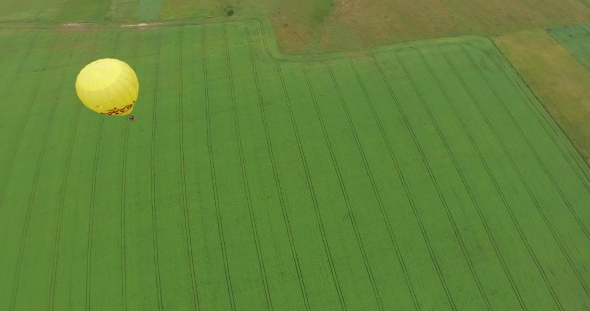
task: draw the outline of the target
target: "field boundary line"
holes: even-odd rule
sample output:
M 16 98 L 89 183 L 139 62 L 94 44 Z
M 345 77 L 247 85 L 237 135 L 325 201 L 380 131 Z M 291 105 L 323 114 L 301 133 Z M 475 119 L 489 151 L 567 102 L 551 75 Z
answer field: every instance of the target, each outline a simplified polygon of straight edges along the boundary
M 586 174 L 586 166 L 581 167 L 577 161 L 576 162 L 579 170 L 575 169 L 571 161 L 577 159 L 581 159 L 581 155 L 577 151 L 569 138 L 561 128 L 551 117 L 542 104 L 543 109 L 534 104 L 530 98 L 526 95 L 521 84 L 513 78 L 510 78 L 505 71 L 502 71 L 505 78 L 518 91 L 519 95 L 527 105 L 537 121 L 545 131 L 561 154 L 577 176 L 590 195 L 590 175 L 586 179 L 580 176 L 580 171 Z M 544 165 L 542 164 L 544 170 L 558 190 L 564 201 L 583 229 L 589 240 L 590 238 L 590 234 L 586 228 L 582 225 L 580 220 L 571 207 L 563 193 L 561 191 L 561 187 L 557 188 L 557 184 L 553 179 L 551 175 Z M 565 138 L 569 145 L 565 146 L 557 142 L 555 135 L 551 135 L 548 130 L 547 126 L 551 127 L 552 125 L 556 127 L 554 129 L 557 135 L 563 139 Z M 567 148 L 570 154 L 575 150 L 576 151 L 576 155 L 573 160 L 564 153 L 566 148 Z M 528 88 L 530 92 L 540 104 L 541 102 L 531 90 L 529 86 L 524 81 L 520 81 Z M 513 66 L 511 68 L 515 73 L 516 71 Z M 540 119 L 541 116 L 544 120 Z M 550 118 L 550 121 L 546 118 Z M 508 62 L 510 66 L 512 65 Z
M 264 43 L 264 47 L 268 55 L 277 62 L 316 63 L 322 60 L 328 60 L 344 58 L 357 55 L 366 54 L 366 51 L 362 52 L 331 52 L 320 54 L 299 54 L 293 55 L 285 54 L 281 54 L 274 44 L 272 51 L 270 51 L 267 39 L 268 32 L 274 34 L 268 20 L 252 16 L 237 17 L 233 16 L 230 22 L 222 18 L 205 19 L 199 20 L 192 18 L 154 22 L 146 21 L 142 22 L 134 21 L 135 25 L 108 22 L 99 23 L 90 21 L 80 21 L 73 23 L 69 21 L 45 22 L 2 21 L 0 21 L 0 29 L 30 29 L 39 30 L 43 29 L 54 30 L 69 28 L 73 30 L 104 29 L 136 28 L 141 30 L 157 28 L 179 27 L 212 25 L 236 23 L 254 21 L 258 23 L 260 27 L 260 33 Z M 393 49 L 410 44 L 428 44 L 429 41 L 451 40 L 464 40 L 465 37 L 476 37 L 488 39 L 487 37 L 477 36 L 461 36 L 459 37 L 446 37 L 442 39 L 437 39 L 423 40 L 386 45 L 382 47 L 389 49 Z M 328 57 L 323 57 L 324 54 L 328 54 Z
M 529 109 L 537 111 L 537 113 L 533 113 L 534 116 L 548 134 L 561 153 L 589 193 L 590 193 L 590 175 L 588 171 L 588 165 L 582 161 L 584 164 L 580 166 L 580 161 L 583 158 L 574 146 L 571 140 L 559 124 L 555 122 L 551 115 L 541 101 L 533 91 L 526 81 L 525 82 L 510 61 L 506 61 L 510 70 L 515 73 L 513 78 L 509 77 L 507 72 L 503 69 L 503 73 L 506 78 L 518 91 L 521 98 L 526 102 Z M 525 86 L 529 92 L 541 106 L 535 104 L 531 98 L 525 94 Z M 567 141 L 567 144 L 559 144 L 556 140 L 557 137 Z M 555 132 L 555 136 L 550 134 L 546 127 L 550 127 Z M 572 159 L 579 170 L 574 170 L 574 164 L 572 164 Z M 495 41 L 491 40 L 495 47 L 500 50 L 496 45 Z M 566 156 L 564 148 L 571 157 Z M 466 45 L 477 48 L 467 42 Z M 578 59 L 574 57 L 575 60 L 583 66 Z M 590 36 L 590 33 L 585 33 L 585 37 Z M 581 173 L 585 176 L 580 176 Z M 549 33 L 552 38 L 554 37 Z
M 300 158 L 305 174 L 308 188 L 316 214 L 316 218 L 317 220 L 318 205 L 311 179 L 305 153 L 301 144 L 301 140 L 293 112 L 290 99 L 288 95 L 287 88 L 281 68 L 281 62 L 269 54 L 275 63 L 278 72 L 282 87 L 283 93 L 285 97 L 289 113 L 290 120 L 293 127 Z M 331 264 L 329 253 L 329 246 L 327 249 L 327 242 L 325 238 L 325 234 L 322 223 L 318 222 L 319 229 L 322 237 L 325 251 L 326 251 L 328 263 Z M 310 309 L 309 303 L 307 299 L 305 299 L 307 309 Z M 334 284 L 339 293 L 338 283 Z M 307 297 L 306 293 L 304 297 Z
M 328 137 L 328 134 L 323 119 L 319 113 L 319 108 L 316 101 L 316 110 L 320 118 L 324 136 L 326 140 L 332 159 L 334 168 L 337 174 L 341 190 L 342 191 L 350 218 L 361 253 L 364 263 L 366 271 L 369 277 L 376 300 L 380 310 L 384 310 L 382 300 L 374 278 L 361 236 L 354 215 L 342 176 L 335 155 Z M 324 62 L 320 63 L 325 66 L 330 76 L 332 83 L 339 98 L 340 103 L 346 115 L 348 124 L 352 131 L 355 142 L 373 190 L 379 205 L 382 206 L 381 199 L 375 184 L 374 179 L 360 141 L 341 92 L 332 70 L 330 66 Z
M 538 155 L 536 151 L 532 146 L 520 127 L 513 118 L 512 114 L 508 111 L 503 102 L 496 94 L 495 94 L 504 109 L 508 114 L 516 127 L 533 153 L 537 161 L 542 167 L 544 172 L 555 188 L 559 193 L 562 200 L 568 208 L 584 232 L 588 240 L 590 240 L 590 235 L 585 227 L 581 222 L 578 216 L 573 209 L 569 201 L 553 178 L 552 174 L 548 170 L 543 162 Z M 565 248 L 555 232 L 548 219 L 542 210 L 536 198 L 532 194 L 526 185 L 525 185 L 539 212 L 551 233 L 557 244 L 560 248 L 585 291 L 588 297 L 590 297 L 590 291 L 583 280 Z M 544 129 L 555 144 L 556 148 L 559 150 L 574 172 L 579 173 L 571 165 L 570 161 L 563 152 L 563 148 L 558 145 L 551 134 L 547 132 L 546 126 L 539 119 L 540 110 L 535 113 L 535 111 L 530 110 L 540 124 Z M 522 90 L 520 86 L 513 83 L 512 79 L 508 78 L 504 73 L 506 80 L 512 84 L 514 88 L 518 90 L 520 95 L 524 102 L 529 102 L 531 100 L 521 95 Z M 467 54 L 466 49 L 463 53 Z M 525 183 L 522 178 L 521 179 L 523 183 Z M 581 180 L 583 184 L 585 183 Z
M 88 224 L 89 225 L 87 243 L 88 246 L 87 253 L 86 280 L 86 310 L 90 310 L 91 304 L 91 275 L 92 253 L 92 245 L 93 237 L 92 239 L 93 225 L 93 215 L 95 203 L 95 190 L 97 186 L 97 182 L 96 178 L 97 172 L 99 154 L 102 137 L 104 119 L 101 117 L 98 131 L 97 144 L 96 144 L 94 161 L 93 176 L 91 188 L 92 188 L 91 193 L 90 206 Z
M 477 212 L 498 258 L 517 298 L 521 307 L 525 310 L 527 309 L 509 271 L 508 270 L 505 262 L 499 250 L 483 214 L 475 197 L 458 163 L 452 154 L 451 150 L 446 141 L 443 134 L 439 130 L 438 126 L 435 125 L 440 137 L 444 144 L 453 162 L 455 168 Z M 488 178 L 493 179 L 493 183 L 496 184 L 495 178 L 492 176 L 489 168 L 474 140 L 471 134 L 468 130 L 464 122 L 458 113 L 456 108 L 436 75 L 434 71 L 420 50 L 415 49 L 428 69 L 431 75 L 437 83 L 438 87 L 441 91 L 452 110 L 455 116 L 460 123 L 463 130 L 466 134 L 471 144 L 488 173 Z M 429 108 L 426 108 L 433 124 L 437 124 L 436 123 Z M 441 50 L 439 45 L 438 50 L 441 55 L 447 59 Z M 456 69 L 447 61 L 454 73 L 456 73 Z M 500 192 L 500 196 L 504 196 Z M 424 102 L 425 107 L 427 106 Z
M 400 49 L 418 46 L 423 47 L 436 45 L 451 41 L 456 42 L 464 42 L 470 39 L 476 38 L 491 41 L 490 38 L 477 35 L 466 35 L 454 37 L 446 37 L 434 39 L 428 39 L 406 42 L 382 45 L 358 52 L 329 52 L 317 54 L 283 54 L 279 52 L 276 44 L 271 45 L 267 42 L 273 39 L 267 39 L 268 33 L 274 33 L 267 19 L 263 19 L 251 17 L 239 19 L 232 22 L 247 21 L 256 21 L 260 27 L 260 36 L 262 37 L 263 47 L 267 55 L 276 62 L 283 63 L 317 63 L 364 55 L 373 54 L 388 53 Z
M 128 146 L 129 128 L 129 124 L 125 125 L 123 153 L 124 153 L 122 167 L 121 175 L 122 180 L 121 199 L 121 262 L 122 282 L 121 286 L 122 296 L 122 307 L 124 311 L 127 310 L 127 286 L 126 263 L 126 202 L 126 186 L 127 180 L 126 176 L 127 174 L 127 154 Z
M 6 189 L 8 185 L 8 181 L 13 167 L 17 152 L 20 147 L 22 136 L 27 123 L 33 105 L 32 101 L 29 106 L 25 120 L 19 132 L 16 145 L 12 154 L 6 177 L 4 179 L 4 185 L 2 188 L 0 195 L 0 209 L 2 205 Z M 21 63 L 20 67 L 15 78 L 11 80 L 10 88 L 9 94 L 5 97 L 7 101 L 12 98 L 12 96 L 14 89 L 14 85 L 21 75 L 25 62 L 27 61 L 31 51 L 36 42 L 39 37 L 39 31 L 36 37 L 32 42 L 28 49 L 25 57 Z
M 87 256 L 86 279 L 86 310 L 90 311 L 91 307 L 91 279 L 92 257 L 93 227 L 93 215 L 95 206 L 96 188 L 98 183 L 97 178 L 97 174 L 99 163 L 99 156 L 102 137 L 103 126 L 104 122 L 104 118 L 100 118 L 100 122 L 96 148 L 95 152 L 93 174 L 90 206 L 89 217 L 88 245 Z M 117 32 L 115 41 L 114 50 L 116 51 L 117 46 L 119 39 L 120 34 L 121 33 Z
M 590 176 L 584 178 L 579 174 L 587 175 L 586 166 L 582 166 L 576 161 L 577 166 L 579 170 L 575 169 L 571 161 L 576 159 L 580 160 L 580 156 L 575 149 L 571 150 L 570 146 L 562 146 L 555 141 L 555 137 L 547 131 L 546 125 L 555 125 L 555 121 L 551 117 L 539 112 L 544 118 L 547 124 L 543 124 L 537 114 L 533 113 L 542 127 L 543 127 L 558 149 L 562 154 L 574 172 L 590 194 L 590 186 L 588 183 Z M 265 35 L 265 30 L 261 29 L 265 48 L 267 55 L 276 61 L 296 63 L 314 63 L 360 55 L 364 53 L 347 53 L 347 54 L 329 58 L 323 58 L 323 60 L 293 60 L 277 58 L 273 54 L 268 48 Z M 441 40 L 428 40 L 418 41 L 415 43 L 421 43 L 419 47 L 432 47 L 449 45 L 454 44 L 466 44 L 480 50 L 480 48 L 473 46 L 468 39 L 475 36 L 462 36 L 454 38 L 444 38 L 447 39 L 454 39 L 460 42 L 454 43 L 445 43 Z M 385 46 L 376 51 L 370 51 L 370 55 L 374 55 L 407 49 L 406 44 L 394 44 Z M 505 78 L 512 83 L 519 92 L 521 97 L 529 104 L 529 110 L 531 105 L 535 106 L 537 111 L 540 108 L 531 103 L 531 99 L 523 95 L 524 90 L 520 84 L 516 83 L 508 77 Z M 561 190 L 561 188 L 556 186 L 556 188 L 572 213 L 574 213 L 567 199 Z M 587 237 L 590 239 L 590 234 L 586 228 L 582 226 L 578 216 L 574 214 L 578 222 L 582 227 Z M 494 42 L 488 38 L 479 36 L 475 37 L 484 39 L 489 42 L 499 51 Z M 573 159 L 567 156 L 564 152 L 564 148 L 567 148 Z M 492 60 L 498 68 L 503 68 L 493 58 Z M 555 130 L 563 136 L 563 132 L 558 126 Z M 506 70 L 501 69 L 503 75 L 507 75 Z M 262 28 L 262 21 L 255 19 L 260 23 Z M 571 146 L 571 141 L 565 136 Z M 556 184 L 551 176 L 552 183 Z M 542 163 L 544 170 L 547 169 Z M 506 61 L 510 66 L 510 62 Z
M 362 91 L 366 101 L 371 110 L 373 116 L 382 136 L 382 138 L 386 144 L 390 156 L 393 162 L 407 197 L 411 207 L 416 203 L 411 199 L 411 195 L 408 188 L 398 163 L 394 156 L 389 140 L 386 135 L 381 122 L 375 110 L 372 102 L 369 97 L 364 84 L 362 82 L 357 70 L 352 61 L 352 59 L 349 59 L 350 66 L 355 74 L 356 79 Z M 400 264 L 410 293 L 416 310 L 420 310 L 421 309 L 409 276 L 403 257 L 395 236 L 394 231 L 387 215 L 377 188 L 373 185 L 379 205 L 382 216 L 387 227 L 388 233 L 393 245 Z M 375 183 L 372 179 L 371 183 Z
M 80 114 L 82 105 L 78 105 L 77 107 L 74 126 L 74 133 L 72 134 L 72 138 L 69 145 L 67 159 L 67 165 L 64 174 L 64 180 L 62 184 L 58 222 L 56 229 L 54 244 L 54 253 L 50 284 L 50 303 L 49 307 L 50 311 L 53 311 L 55 306 L 55 291 L 57 274 L 57 270 L 59 259 L 59 249 L 61 238 L 62 218 L 65 201 L 69 171 L 74 142 L 76 141 L 76 136 L 78 131 Z M 95 47 L 93 50 L 95 54 L 96 51 L 96 43 L 99 40 L 94 40 Z M 68 63 L 68 69 L 70 64 Z
M 278 175 L 277 167 L 269 132 L 264 108 L 262 95 L 260 89 L 260 85 L 254 57 L 253 58 L 252 45 L 253 45 L 250 39 L 250 34 L 247 25 L 245 25 L 246 34 L 248 39 L 249 53 L 255 80 L 256 90 L 258 99 L 259 109 L 263 123 L 268 152 L 271 162 L 275 184 L 277 187 L 277 192 L 283 215 L 283 220 L 288 233 L 290 247 L 294 262 L 302 295 L 306 306 L 306 310 L 310 310 L 307 294 L 305 290 L 305 285 L 301 274 L 301 270 L 298 257 L 296 252 L 292 235 L 292 231 L 286 207 L 282 189 Z
M 231 276 L 229 270 L 229 265 L 227 257 L 227 253 L 223 231 L 223 227 L 219 204 L 219 196 L 217 186 L 215 171 L 215 166 L 212 147 L 210 115 L 210 102 L 207 79 L 207 66 L 206 33 L 206 25 L 203 29 L 202 39 L 203 45 L 203 60 L 204 82 L 203 84 L 206 98 L 206 110 L 207 132 L 207 142 L 210 164 L 210 173 L 212 182 L 216 214 L 218 229 L 218 233 L 220 240 L 226 280 L 226 284 L 230 301 L 231 310 L 236 311 L 235 300 L 233 293 L 233 289 L 231 281 Z
M 184 27 L 182 27 L 180 34 L 181 35 L 180 42 L 180 54 L 179 63 L 180 67 L 179 71 L 180 73 L 179 102 L 179 110 L 180 152 L 182 191 L 182 203 L 184 211 L 184 218 L 185 232 L 187 240 L 187 246 L 190 269 L 189 268 L 190 273 L 192 292 L 193 306 L 196 310 L 200 310 L 197 283 L 197 278 L 195 270 L 192 241 L 192 237 L 190 229 L 190 214 L 188 208 L 188 200 L 186 188 L 185 162 L 184 143 L 184 123 L 182 118 L 184 114 L 183 93 L 184 90 L 183 85 L 184 84 L 183 77 L 183 59 L 184 37 Z
M 503 74 L 506 78 L 518 91 L 521 98 L 523 98 L 530 110 L 535 110 L 538 112 L 533 114 L 561 153 L 589 193 L 590 193 L 590 175 L 587 164 L 580 165 L 580 161 L 582 157 L 573 144 L 569 137 L 557 122 L 553 119 L 551 115 L 547 110 L 544 105 L 535 105 L 523 89 L 522 85 L 523 83 L 538 103 L 543 103 L 532 90 L 531 88 L 522 78 L 511 62 L 504 60 L 517 78 L 510 78 L 507 74 L 506 70 L 502 70 Z M 555 135 L 551 135 L 547 130 L 547 126 L 552 127 L 553 125 L 557 136 L 567 141 L 568 142 L 567 146 L 561 145 L 555 140 Z M 501 51 L 493 40 L 490 40 L 496 49 Z M 579 170 L 574 169 L 574 165 L 572 163 L 572 159 L 575 163 Z M 566 156 L 564 148 L 565 150 L 566 148 L 571 157 Z M 477 48 L 467 42 L 466 45 Z M 542 117 L 545 123 L 545 124 L 538 118 Z M 497 62 L 495 66 L 499 66 Z M 590 35 L 590 33 L 585 34 Z
M 518 289 L 503 257 L 491 232 L 479 205 L 463 173 L 453 157 L 452 156 L 455 167 L 461 178 L 463 183 L 467 190 L 471 200 L 474 205 L 497 257 L 517 298 L 521 307 L 525 310 L 527 310 L 527 308 Z M 437 82 L 438 87 L 444 95 L 447 102 L 451 108 L 455 116 L 460 123 L 463 130 L 469 139 L 470 142 L 487 172 L 488 176 L 493 183 L 503 202 L 506 206 L 506 200 L 498 185 L 496 180 L 493 176 L 489 167 L 471 134 L 468 130 L 463 120 L 460 116 L 455 106 L 450 99 L 447 93 L 442 86 L 438 78 L 425 59 L 421 51 L 417 51 L 419 52 L 424 63 L 426 63 L 432 76 Z M 447 63 L 462 84 L 463 87 L 466 88 L 463 79 L 458 76 L 456 69 L 448 60 L 446 56 L 438 47 L 439 52 L 445 59 Z M 470 90 L 466 89 L 467 92 L 472 102 L 476 102 Z
M 295 246 L 290 222 L 280 181 L 275 157 L 274 155 L 264 109 L 261 92 L 259 86 L 259 81 L 255 63 L 252 51 L 253 44 L 250 40 L 250 34 L 247 25 L 245 27 L 249 45 L 249 53 L 254 74 L 260 111 L 265 131 L 265 137 L 267 142 L 268 152 L 270 157 L 276 186 L 283 216 L 283 218 L 288 234 L 290 247 L 297 273 L 299 283 L 306 310 L 311 310 L 300 266 L 298 257 Z M 282 84 L 283 90 L 283 94 L 289 106 L 290 104 L 290 100 L 287 94 L 279 64 L 275 64 L 277 68 Z
M 433 184 L 440 200 L 443 206 L 454 233 L 459 243 L 463 255 L 473 278 L 477 285 L 480 294 L 488 310 L 491 310 L 491 306 L 487 297 L 484 292 L 483 287 L 474 267 L 456 223 L 447 203 L 430 164 L 418 140 L 415 140 L 420 154 Z M 395 55 L 397 62 L 401 65 L 408 80 L 411 84 L 414 91 L 420 101 L 440 139 L 443 144 L 457 171 L 457 164 L 448 144 L 434 118 L 424 98 L 415 82 L 405 64 L 400 58 L 399 54 L 406 51 L 420 51 L 415 48 L 408 48 L 406 49 L 396 50 Z M 427 68 L 432 72 L 430 66 L 425 62 Z M 462 182 L 465 181 L 461 177 Z M 465 184 L 463 185 L 467 188 Z
M 157 96 L 159 77 L 159 72 L 161 52 L 161 39 L 162 35 L 160 30 L 158 33 L 158 49 L 156 65 L 156 70 L 154 86 L 154 100 L 152 120 L 151 151 L 150 168 L 151 166 L 151 198 L 152 220 L 152 224 L 153 232 L 152 236 L 153 240 L 154 255 L 155 275 L 157 288 L 158 304 L 159 310 L 163 310 L 163 301 L 161 283 L 158 248 L 157 233 L 157 223 L 156 200 L 155 155 L 155 136 L 157 125 L 156 117 L 158 100 Z
M 517 221 L 509 204 L 495 178 L 491 178 L 510 216 L 513 223 L 519 234 L 519 235 L 537 268 L 554 301 L 559 309 L 564 310 L 554 291 L 549 281 L 536 256 L 532 250 L 520 226 Z M 513 168 L 518 175 L 522 183 L 525 184 L 520 173 L 516 168 L 516 166 L 499 136 L 495 129 L 481 108 L 479 103 L 473 98 L 475 104 L 479 112 L 482 116 L 510 162 Z M 529 191 L 528 186 L 524 185 L 528 192 Z M 488 89 L 492 88 L 488 82 Z M 473 67 L 478 65 L 472 62 Z M 468 54 L 465 50 L 464 54 Z M 443 56 L 448 59 L 443 53 Z M 469 94 L 473 94 L 470 91 Z
M 123 160 L 122 173 L 121 219 L 121 252 L 122 258 L 121 262 L 122 276 L 122 304 L 123 310 L 127 310 L 128 307 L 127 302 L 127 271 L 126 234 L 126 199 L 127 167 L 129 132 L 130 123 L 127 123 L 125 128 L 123 152 L 124 152 Z M 137 37 L 136 49 L 134 59 L 135 66 L 137 66 L 139 51 L 142 38 L 141 31 Z
M 544 172 L 559 193 L 561 198 L 568 208 L 584 232 L 588 240 L 590 240 L 590 234 L 579 218 L 577 214 L 573 209 L 567 198 L 553 178 L 552 174 L 548 170 L 543 162 L 540 158 L 528 139 L 525 135 L 524 132 L 517 123 L 512 114 L 506 107 L 504 103 L 496 93 L 494 93 L 495 96 L 501 104 L 504 110 L 508 115 L 515 126 L 525 141 L 526 141 L 529 148 L 533 153 L 537 161 L 543 169 Z M 570 160 L 564 152 L 563 148 L 555 141 L 555 137 L 548 132 L 547 127 L 552 125 L 546 119 L 545 121 L 550 124 L 545 124 L 539 119 L 539 115 L 547 116 L 537 107 L 535 109 L 537 113 L 533 110 L 531 106 L 535 106 L 529 97 L 525 95 L 521 85 L 516 82 L 512 79 L 503 70 L 503 74 L 506 80 L 518 91 L 519 95 L 527 105 L 533 115 L 537 121 L 546 132 L 562 155 L 576 174 L 580 173 L 571 165 Z M 590 194 L 590 189 L 581 177 L 578 177 Z M 467 50 L 461 47 L 466 55 L 468 54 Z M 586 288 L 585 289 L 590 298 L 590 291 Z M 559 129 L 554 129 L 557 133 Z M 473 64 L 473 60 L 469 57 Z M 483 74 L 480 70 L 480 74 L 483 75 Z M 555 125 L 558 125 L 554 122 Z
M 9 80 L 8 87 L 4 88 L 4 85 L 0 90 L 4 95 L 6 90 L 8 90 L 9 94 L 4 96 L 3 95 L 4 99 L 9 99 L 13 91 L 13 85 L 17 82 L 25 62 L 28 58 L 28 55 L 38 37 L 40 36 L 38 31 L 37 34 L 34 38 L 33 42 L 27 47 L 29 48 L 18 48 L 11 51 L 3 52 L 3 56 L 6 55 L 11 56 L 2 60 L 2 63 L 6 62 L 7 63 L 14 63 L 14 56 L 18 55 L 22 55 L 21 50 L 27 51 L 22 59 L 21 63 L 16 66 L 16 72 L 17 77 L 12 77 Z M 25 38 L 30 34 L 35 31 L 28 31 L 21 36 Z M 7 71 L 2 74 L 7 75 Z M 2 102 L 0 105 L 2 105 L 6 102 Z M 20 47 L 23 46 L 19 44 Z
M 590 240 L 590 237 L 587 231 L 572 208 L 571 205 L 551 175 L 528 139 L 510 111 L 506 107 L 504 101 L 499 96 L 494 89 L 492 89 L 489 81 L 473 61 L 472 57 L 468 53 L 463 47 L 461 47 L 466 56 L 469 58 L 472 64 L 483 78 L 490 89 L 493 93 L 497 100 L 501 105 L 504 111 L 527 144 L 527 145 L 533 154 L 547 176 L 560 195 L 562 199 L 586 235 L 586 238 Z M 529 188 L 517 167 L 510 156 L 508 156 L 513 167 L 535 205 L 538 211 L 556 242 L 573 270 L 585 291 L 588 297 L 590 297 L 590 291 L 583 280 L 577 269 L 573 263 L 568 253 L 557 236 L 553 228 L 549 222 L 538 201 Z
M 41 152 L 39 157 L 31 191 L 28 204 L 24 227 L 21 236 L 21 241 L 15 271 L 15 276 L 13 282 L 13 287 L 10 305 L 10 310 L 14 310 L 17 298 L 18 286 L 20 282 L 20 276 L 22 260 L 25 249 L 29 223 L 36 190 L 37 184 L 42 162 L 45 154 L 46 145 L 49 135 L 49 130 L 51 126 L 56 106 L 61 93 L 65 71 L 62 77 L 62 82 L 55 101 L 52 108 L 49 122 L 46 128 Z M 26 118 L 22 128 L 21 134 L 16 148 L 14 154 L 15 155 L 20 145 L 20 141 L 28 120 L 32 108 L 37 98 L 39 89 L 45 75 L 46 71 L 44 70 L 39 80 L 35 89 L 33 98 L 31 100 Z M 55 54 L 53 51 L 45 63 L 45 69 Z M 61 35 L 56 41 L 61 42 L 65 36 Z
M 91 195 L 91 199 L 89 215 L 88 247 L 87 256 L 87 262 L 86 295 L 86 306 L 87 310 L 91 310 L 91 275 L 92 253 L 93 229 L 93 216 L 95 204 L 96 191 L 97 183 L 97 174 L 99 163 L 99 157 L 102 135 L 104 119 L 101 117 L 100 122 L 96 148 L 93 172 L 93 177 Z M 116 35 L 113 54 L 116 52 L 119 40 L 120 33 L 116 31 Z
M 315 191 L 311 190 L 314 188 L 311 179 L 311 177 L 308 172 L 307 162 L 305 165 L 306 171 L 306 175 L 308 182 L 308 186 L 311 191 L 313 199 L 316 216 L 320 229 L 324 246 L 329 264 L 332 277 L 334 284 L 336 288 L 342 310 L 346 310 L 346 306 L 340 285 L 338 279 L 337 272 L 336 272 L 328 242 L 320 212 L 318 203 L 315 195 Z M 306 80 L 308 88 L 316 109 L 317 114 L 317 106 L 316 99 L 311 86 L 305 67 L 301 66 L 302 71 Z
M 266 303 L 269 310 L 273 309 L 272 301 L 269 288 L 261 249 L 255 217 L 253 209 L 251 197 L 243 153 L 243 149 L 240 132 L 239 121 L 235 96 L 235 92 L 233 82 L 234 81 L 231 64 L 231 59 L 229 51 L 229 44 L 227 34 L 226 24 L 223 25 L 226 53 L 226 60 L 230 84 L 229 88 L 230 90 L 231 100 L 233 104 L 234 123 L 236 131 L 236 139 L 238 147 L 240 162 L 241 164 L 242 178 L 244 182 L 244 188 L 246 195 L 247 204 L 250 217 L 251 227 L 253 232 L 259 267 L 264 287 Z
M 444 291 L 451 307 L 455 311 L 457 311 L 457 307 L 447 286 L 443 276 L 442 277 L 442 272 L 430 243 L 429 239 L 423 224 L 420 219 L 416 206 L 412 204 L 412 208 L 415 216 L 418 221 L 419 226 L 424 239 L 425 239 L 431 259 L 435 267 L 438 276 Z M 415 145 L 417 146 L 420 153 L 423 161 L 424 161 L 424 156 L 418 142 L 416 137 L 404 112 L 400 105 L 396 95 L 393 91 L 389 82 L 385 76 L 383 72 L 381 67 L 373 57 L 373 62 L 375 66 L 378 70 L 387 89 L 401 115 Z M 430 170 L 428 174 L 431 174 Z

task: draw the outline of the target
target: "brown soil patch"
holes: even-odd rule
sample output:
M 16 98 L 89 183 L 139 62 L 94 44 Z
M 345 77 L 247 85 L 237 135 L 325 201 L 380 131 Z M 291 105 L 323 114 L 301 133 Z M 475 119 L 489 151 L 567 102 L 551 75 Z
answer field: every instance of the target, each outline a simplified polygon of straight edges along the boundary
M 277 42 L 280 52 L 286 54 L 290 54 L 299 53 L 303 51 L 306 45 L 310 40 L 313 35 L 313 31 L 311 27 L 302 23 L 295 22 L 289 15 L 279 11 L 278 11 L 269 16 L 269 18 L 273 26 L 276 38 L 277 37 L 282 39 Z
M 310 22 L 302 18 L 291 18 L 305 29 L 307 37 L 318 37 L 321 51 L 344 50 L 357 50 L 359 45 L 365 48 L 380 45 L 450 36 L 471 35 L 496 36 L 530 29 L 547 28 L 590 21 L 590 9 L 576 0 L 491 0 L 450 0 L 446 1 L 436 0 L 417 1 L 409 0 L 336 0 L 332 12 L 321 21 L 320 25 L 311 26 Z M 277 37 L 279 47 L 288 47 L 295 34 L 282 30 L 284 24 L 275 12 L 270 15 Z M 296 12 L 282 11 L 281 16 L 298 16 Z M 347 40 L 341 38 L 344 32 L 349 36 Z M 285 48 L 284 52 L 288 53 L 294 50 Z M 294 24 L 288 23 L 290 27 L 296 28 Z
M 239 17 L 255 16 L 269 18 L 277 39 L 277 44 L 281 52 L 286 54 L 303 53 L 315 53 L 331 51 L 352 51 L 380 45 L 443 37 L 468 35 L 498 36 L 525 30 L 556 27 L 579 23 L 590 22 L 590 9 L 578 0 L 378 0 L 301 0 L 297 1 L 283 0 L 242 0 L 236 3 L 229 0 L 205 0 L 201 1 L 181 0 L 167 0 L 163 3 L 161 17 L 166 20 L 170 19 L 220 17 L 224 16 L 223 7 L 231 4 L 234 8 L 234 16 Z

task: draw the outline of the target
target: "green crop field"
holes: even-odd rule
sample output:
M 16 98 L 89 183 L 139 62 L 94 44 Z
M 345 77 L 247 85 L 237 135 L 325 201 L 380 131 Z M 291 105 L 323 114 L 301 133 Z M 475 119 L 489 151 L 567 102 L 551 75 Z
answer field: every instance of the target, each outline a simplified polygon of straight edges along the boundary
M 578 24 L 569 26 L 556 28 L 548 30 L 549 34 L 576 58 L 581 63 L 587 68 L 590 68 L 590 53 L 587 51 L 590 46 L 590 24 Z
M 0 29 L 0 93 L 0 310 L 536 310 L 584 310 L 590 307 L 590 171 L 567 139 L 489 39 L 477 36 L 385 46 L 357 54 L 339 53 L 291 57 L 279 55 L 269 23 L 252 19 L 220 24 L 171 26 L 140 29 L 82 26 L 16 30 Z M 104 117 L 85 108 L 76 97 L 74 82 L 82 66 L 104 56 L 122 59 L 135 69 L 141 85 L 133 123 L 123 117 Z

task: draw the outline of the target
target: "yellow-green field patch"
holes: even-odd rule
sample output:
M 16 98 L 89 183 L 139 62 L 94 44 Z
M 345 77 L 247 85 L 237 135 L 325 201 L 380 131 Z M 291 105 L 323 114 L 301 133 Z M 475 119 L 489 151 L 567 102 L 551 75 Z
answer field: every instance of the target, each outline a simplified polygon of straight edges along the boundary
M 535 30 L 495 38 L 494 42 L 509 60 L 527 84 L 563 130 L 583 157 L 590 160 L 590 72 L 563 47 L 544 30 Z

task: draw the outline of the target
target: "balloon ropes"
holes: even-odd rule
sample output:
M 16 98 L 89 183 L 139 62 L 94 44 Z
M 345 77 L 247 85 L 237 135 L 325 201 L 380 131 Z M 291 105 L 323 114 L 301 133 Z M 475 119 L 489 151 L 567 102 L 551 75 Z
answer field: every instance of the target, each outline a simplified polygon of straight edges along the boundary
M 113 116 L 125 116 L 129 115 L 130 121 L 135 119 L 130 115 L 137 100 L 139 88 L 139 83 L 136 75 L 134 71 L 129 65 L 122 61 L 115 59 L 105 58 L 93 62 L 85 66 L 78 75 L 75 86 L 78 97 L 86 107 L 98 113 Z

